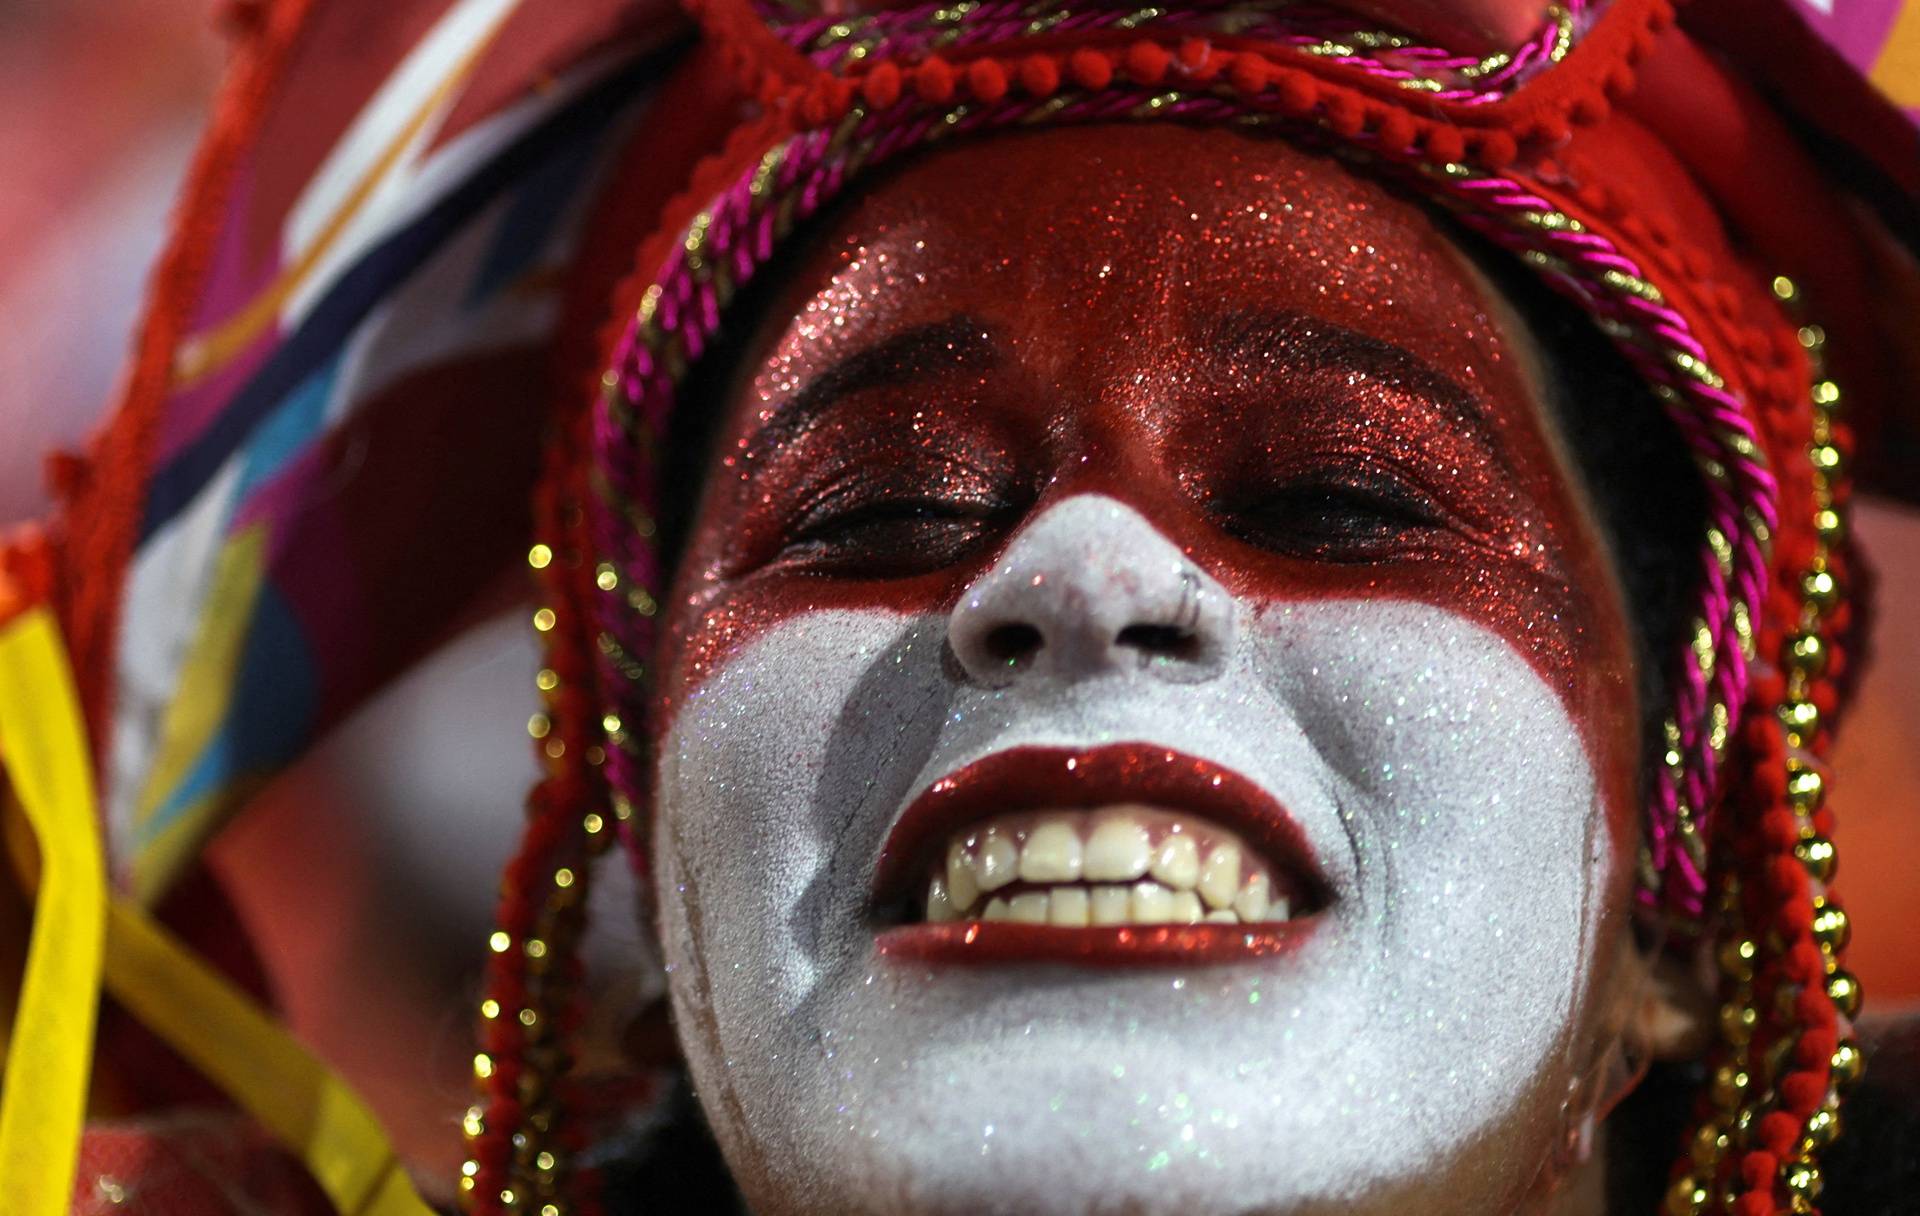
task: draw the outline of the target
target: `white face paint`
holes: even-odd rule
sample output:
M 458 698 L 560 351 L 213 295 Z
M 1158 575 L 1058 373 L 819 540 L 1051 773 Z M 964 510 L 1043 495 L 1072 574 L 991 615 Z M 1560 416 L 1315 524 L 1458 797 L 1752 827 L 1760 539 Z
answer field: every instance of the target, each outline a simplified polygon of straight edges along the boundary
M 1356 600 L 1237 604 L 1131 507 L 1090 494 L 1060 502 L 1032 521 L 948 618 L 864 610 L 800 613 L 768 629 L 685 698 L 663 742 L 655 840 L 670 988 L 700 1099 L 755 1210 L 827 1212 L 1285 1212 L 1408 1208 L 1394 1200 L 1479 1138 L 1507 1137 L 1506 1177 L 1477 1177 L 1421 1211 L 1509 1209 L 1555 1142 L 1612 857 L 1596 777 L 1574 720 L 1532 665 L 1489 629 L 1432 605 Z M 1273 795 L 1296 818 L 1334 893 L 1319 929 L 1293 954 L 1256 962 L 1185 967 L 937 966 L 876 957 L 870 903 L 875 860 L 899 811 L 932 781 L 980 757 L 1023 745 L 1090 747 L 1120 741 L 1171 747 L 1236 770 Z M 1140 664 L 1110 644 L 1120 626 L 1158 614 L 1198 577 L 1203 638 L 1192 660 Z M 1002 688 L 988 687 L 969 614 L 987 608 L 1033 624 L 1046 640 L 1041 660 Z

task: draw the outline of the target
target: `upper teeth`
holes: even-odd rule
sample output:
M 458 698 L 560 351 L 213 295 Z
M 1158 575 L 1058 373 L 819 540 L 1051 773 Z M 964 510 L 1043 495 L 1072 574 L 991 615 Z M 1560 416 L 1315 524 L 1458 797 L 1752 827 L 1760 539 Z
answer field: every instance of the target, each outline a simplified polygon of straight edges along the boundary
M 1058 811 L 999 816 L 950 838 L 941 870 L 929 880 L 925 919 L 933 922 L 974 919 L 1077 925 L 1244 923 L 1287 920 L 1291 903 L 1284 892 L 1276 894 L 1268 867 L 1236 834 L 1200 817 L 1128 805 L 1094 811 Z

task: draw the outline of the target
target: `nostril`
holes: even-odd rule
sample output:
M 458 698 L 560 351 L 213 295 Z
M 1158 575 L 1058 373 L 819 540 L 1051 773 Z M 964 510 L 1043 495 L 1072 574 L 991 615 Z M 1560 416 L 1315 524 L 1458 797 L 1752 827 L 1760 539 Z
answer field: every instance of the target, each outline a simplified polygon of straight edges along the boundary
M 1119 646 L 1137 650 L 1145 657 L 1160 657 L 1190 661 L 1198 659 L 1201 653 L 1201 643 L 1198 635 L 1189 630 L 1170 625 L 1135 624 L 1124 627 L 1115 638 Z
M 987 654 L 995 663 L 1010 666 L 1017 666 L 1029 660 L 1042 647 L 1044 639 L 1040 631 L 1030 624 L 1014 622 L 996 626 L 987 633 L 982 644 Z

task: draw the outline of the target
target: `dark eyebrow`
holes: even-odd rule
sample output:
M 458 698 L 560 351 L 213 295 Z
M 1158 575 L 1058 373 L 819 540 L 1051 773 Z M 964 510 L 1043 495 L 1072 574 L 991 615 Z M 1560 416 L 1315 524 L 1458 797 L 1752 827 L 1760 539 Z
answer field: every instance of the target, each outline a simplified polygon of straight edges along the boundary
M 812 378 L 785 402 L 775 407 L 773 415 L 754 432 L 748 444 L 747 458 L 754 462 L 808 431 L 828 411 L 849 396 L 871 389 L 912 383 L 973 360 L 989 368 L 998 362 L 1000 349 L 989 328 L 971 317 L 956 315 L 947 319 L 910 327 L 836 361 Z
M 1216 357 L 1256 358 L 1277 355 L 1308 370 L 1333 373 L 1358 372 L 1401 380 L 1418 395 L 1462 415 L 1496 462 L 1511 473 L 1514 467 L 1500 432 L 1477 395 L 1455 379 L 1407 349 L 1388 340 L 1328 321 L 1289 311 L 1241 310 L 1219 316 L 1203 331 L 1202 346 Z

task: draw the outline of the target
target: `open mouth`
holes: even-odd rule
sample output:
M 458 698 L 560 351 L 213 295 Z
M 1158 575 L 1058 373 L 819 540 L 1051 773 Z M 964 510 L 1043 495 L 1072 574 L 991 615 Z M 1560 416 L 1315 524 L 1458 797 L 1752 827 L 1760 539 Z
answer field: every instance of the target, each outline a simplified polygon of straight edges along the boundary
M 1223 766 L 1166 748 L 1129 744 L 1090 749 L 1020 748 L 992 755 L 939 780 L 910 804 L 888 839 L 876 876 L 875 903 L 881 953 L 915 960 L 1135 962 L 1223 961 L 1279 952 L 1298 943 L 1328 902 L 1328 889 L 1296 823 L 1265 790 Z

